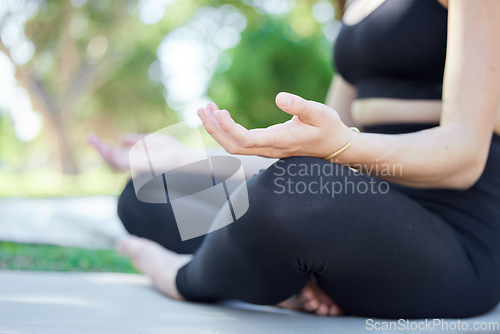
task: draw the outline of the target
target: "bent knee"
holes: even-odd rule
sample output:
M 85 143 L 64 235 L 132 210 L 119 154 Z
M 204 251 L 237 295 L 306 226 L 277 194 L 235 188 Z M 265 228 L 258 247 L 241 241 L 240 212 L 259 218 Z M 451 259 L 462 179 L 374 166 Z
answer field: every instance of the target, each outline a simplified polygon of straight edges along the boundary
M 128 220 L 128 218 L 132 216 L 132 211 L 135 205 L 138 200 L 136 196 L 132 180 L 130 180 L 126 185 L 120 196 L 119 196 L 117 208 L 117 212 L 120 219 L 125 225 Z

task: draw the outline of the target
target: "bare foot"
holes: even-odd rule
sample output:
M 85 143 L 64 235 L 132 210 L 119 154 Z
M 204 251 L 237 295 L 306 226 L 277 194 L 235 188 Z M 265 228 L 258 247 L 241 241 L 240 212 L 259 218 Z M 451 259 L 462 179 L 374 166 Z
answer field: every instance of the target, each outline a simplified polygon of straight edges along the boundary
M 192 255 L 181 255 L 168 250 L 156 243 L 147 239 L 129 236 L 117 242 L 116 250 L 122 254 L 130 258 L 136 268 L 151 278 L 154 285 L 161 292 L 174 299 L 181 300 L 183 299 L 177 289 L 175 282 L 178 270 L 192 259 Z
M 335 316 L 342 315 L 343 312 L 318 284 L 312 275 L 311 278 L 298 295 L 292 297 L 277 305 L 279 307 L 310 312 L 320 316 Z

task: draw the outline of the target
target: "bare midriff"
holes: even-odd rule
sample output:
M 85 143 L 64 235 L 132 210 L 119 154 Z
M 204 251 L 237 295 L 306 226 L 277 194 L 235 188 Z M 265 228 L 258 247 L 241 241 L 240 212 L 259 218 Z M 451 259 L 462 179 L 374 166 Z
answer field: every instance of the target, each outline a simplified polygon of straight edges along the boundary
M 362 99 L 354 100 L 351 106 L 352 117 L 356 124 L 363 126 L 382 124 L 408 123 L 439 124 L 442 106 L 442 102 L 438 100 L 408 100 L 385 98 L 368 98 Z M 494 130 L 496 134 L 500 134 L 500 107 L 496 118 Z

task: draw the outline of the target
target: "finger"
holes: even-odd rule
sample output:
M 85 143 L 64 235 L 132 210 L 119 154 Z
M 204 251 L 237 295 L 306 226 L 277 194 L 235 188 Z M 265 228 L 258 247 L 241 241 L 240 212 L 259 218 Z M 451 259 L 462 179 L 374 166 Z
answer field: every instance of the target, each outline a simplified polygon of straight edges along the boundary
M 200 108 L 197 113 L 202 121 L 203 125 L 206 130 L 214 139 L 218 143 L 230 154 L 242 154 L 242 147 L 232 140 L 232 138 L 225 133 L 220 127 L 217 121 L 209 110 L 205 108 Z
M 263 146 L 260 142 L 259 138 L 254 138 L 256 133 L 257 132 L 253 132 L 253 134 L 247 129 L 234 121 L 227 110 L 217 110 L 213 114 L 219 125 L 222 130 L 237 143 L 241 146 L 245 148 L 249 148 Z
M 144 135 L 138 134 L 125 134 L 120 137 L 121 144 L 122 144 L 125 146 L 132 146 L 143 138 L 144 138 Z
M 222 129 L 212 113 L 207 108 L 200 108 L 198 111 L 198 115 L 202 121 L 203 125 L 206 130 L 214 139 L 218 143 L 230 154 L 245 155 L 253 155 L 271 158 L 282 158 L 290 156 L 290 154 L 287 150 L 274 147 L 264 147 L 246 148 L 240 145 L 223 130 Z
M 325 119 L 325 116 L 332 112 L 331 108 L 323 104 L 314 101 L 310 101 L 303 99 L 303 98 L 293 94 L 282 92 L 276 96 L 276 103 L 279 108 L 288 113 L 299 117 L 301 121 L 305 122 L 305 123 L 317 126 L 322 125 Z
M 206 108 L 213 113 L 214 112 L 219 109 L 217 105 L 213 102 L 210 102 L 208 103 Z
M 88 143 L 92 145 L 95 149 L 96 148 L 100 155 L 107 160 L 110 156 L 110 147 L 103 142 L 97 135 L 89 135 L 87 139 Z
M 217 110 L 214 115 L 221 129 L 235 142 L 239 145 L 244 148 L 281 147 L 285 148 L 291 145 L 289 132 L 284 130 L 283 125 L 280 124 L 263 129 L 255 129 L 249 130 L 234 121 L 227 110 Z
M 98 136 L 95 134 L 89 134 L 87 137 L 87 142 L 93 146 L 95 147 L 100 140 Z
M 128 163 L 124 163 L 124 160 L 121 158 L 120 153 L 117 149 L 112 147 L 105 143 L 96 135 L 88 136 L 88 142 L 97 150 L 100 155 L 106 162 L 109 166 L 115 169 L 119 170 L 124 169 L 129 167 Z

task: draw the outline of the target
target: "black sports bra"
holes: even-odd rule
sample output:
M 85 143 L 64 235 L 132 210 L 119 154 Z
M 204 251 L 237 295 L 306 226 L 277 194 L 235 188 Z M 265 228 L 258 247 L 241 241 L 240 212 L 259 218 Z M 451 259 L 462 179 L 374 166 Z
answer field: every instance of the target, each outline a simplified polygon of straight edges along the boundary
M 387 0 L 361 21 L 353 25 L 343 24 L 334 48 L 334 61 L 336 70 L 349 82 L 355 85 L 357 89 L 357 98 L 375 98 L 425 99 L 436 100 L 442 98 L 442 86 L 446 52 L 447 30 L 447 10 L 436 0 Z

